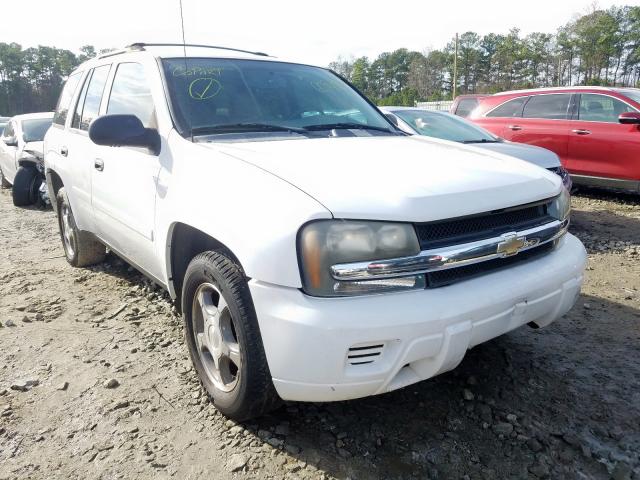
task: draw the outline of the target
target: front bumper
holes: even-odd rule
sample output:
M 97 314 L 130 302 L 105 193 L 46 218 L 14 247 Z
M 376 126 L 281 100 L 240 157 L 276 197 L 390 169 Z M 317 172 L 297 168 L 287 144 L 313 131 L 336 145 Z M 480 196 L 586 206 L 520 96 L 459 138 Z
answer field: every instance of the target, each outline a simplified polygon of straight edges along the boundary
M 284 400 L 307 401 L 332 401 L 352 399 L 391 391 L 431 377 L 456 367 L 470 348 L 530 322 L 544 327 L 571 309 L 579 293 L 586 264 L 586 252 L 578 239 L 568 233 L 560 240 L 556 249 L 545 256 L 473 279 L 440 288 L 400 293 L 344 298 L 318 298 L 308 296 L 296 289 L 276 286 L 252 280 L 250 286 L 269 366 L 277 392 Z

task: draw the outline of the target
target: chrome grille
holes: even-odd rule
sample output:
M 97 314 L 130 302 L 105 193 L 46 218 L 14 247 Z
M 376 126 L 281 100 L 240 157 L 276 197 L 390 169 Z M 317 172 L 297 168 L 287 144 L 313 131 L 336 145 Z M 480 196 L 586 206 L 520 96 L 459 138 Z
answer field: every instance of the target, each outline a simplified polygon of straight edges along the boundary
M 498 210 L 486 213 L 438 221 L 415 224 L 416 232 L 422 249 L 429 249 L 476 241 L 494 237 L 509 232 L 523 230 L 545 224 L 553 220 L 547 213 L 550 201 L 539 202 L 539 203 L 523 205 L 507 209 Z

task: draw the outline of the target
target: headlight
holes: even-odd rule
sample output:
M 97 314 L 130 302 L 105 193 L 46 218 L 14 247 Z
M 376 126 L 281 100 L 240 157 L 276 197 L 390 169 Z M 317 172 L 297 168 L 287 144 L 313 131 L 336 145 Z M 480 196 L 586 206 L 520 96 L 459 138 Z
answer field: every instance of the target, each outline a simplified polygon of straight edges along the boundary
M 570 194 L 566 188 L 562 188 L 562 191 L 552 202 L 549 209 L 549 215 L 558 220 L 563 221 L 569 218 L 570 214 L 571 206 L 571 201 Z
M 343 296 L 425 288 L 424 274 L 383 280 L 353 281 L 337 281 L 331 276 L 330 267 L 335 264 L 388 259 L 415 255 L 420 252 L 420 246 L 413 226 L 409 224 L 359 221 L 324 220 L 311 223 L 303 227 L 299 236 L 299 249 L 304 290 L 310 295 L 319 296 Z

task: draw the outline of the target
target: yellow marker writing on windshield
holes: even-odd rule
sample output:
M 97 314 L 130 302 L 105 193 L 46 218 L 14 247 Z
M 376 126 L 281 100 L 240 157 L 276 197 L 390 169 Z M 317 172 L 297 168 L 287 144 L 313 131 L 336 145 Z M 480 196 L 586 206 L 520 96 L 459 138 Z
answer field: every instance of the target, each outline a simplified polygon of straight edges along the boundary
M 214 97 L 221 91 L 222 87 L 221 83 L 213 78 L 206 77 L 202 78 L 197 78 L 190 83 L 188 90 L 190 97 L 196 100 L 206 100 Z

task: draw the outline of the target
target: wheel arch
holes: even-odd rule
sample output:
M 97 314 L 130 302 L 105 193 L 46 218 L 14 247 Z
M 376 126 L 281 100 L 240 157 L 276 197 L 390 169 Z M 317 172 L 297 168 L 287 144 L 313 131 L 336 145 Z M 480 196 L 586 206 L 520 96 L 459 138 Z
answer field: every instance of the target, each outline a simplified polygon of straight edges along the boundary
M 181 222 L 175 222 L 170 228 L 167 236 L 166 249 L 166 261 L 168 284 L 170 294 L 176 301 L 176 306 L 180 311 L 181 307 L 180 300 L 185 273 L 191 260 L 197 255 L 206 251 L 215 251 L 226 256 L 239 266 L 241 272 L 245 276 L 245 271 L 239 259 L 229 247 L 217 239 L 201 230 Z
M 64 185 L 61 178 L 55 171 L 51 169 L 47 169 L 45 174 L 46 178 L 47 186 L 50 193 L 49 195 L 52 200 L 51 204 L 56 215 L 58 214 L 58 206 L 55 200 L 57 196 L 59 191 Z

